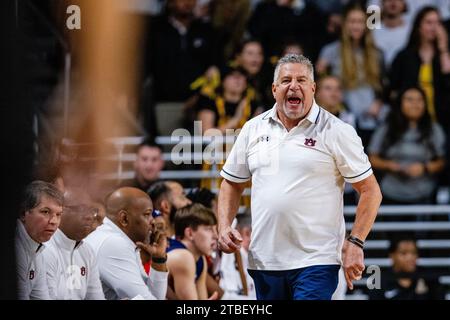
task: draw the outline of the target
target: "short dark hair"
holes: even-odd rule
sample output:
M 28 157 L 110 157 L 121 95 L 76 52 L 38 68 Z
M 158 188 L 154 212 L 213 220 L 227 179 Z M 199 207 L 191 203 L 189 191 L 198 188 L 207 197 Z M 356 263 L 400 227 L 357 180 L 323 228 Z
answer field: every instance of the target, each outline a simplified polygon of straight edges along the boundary
M 391 254 L 397 251 L 400 243 L 403 242 L 413 242 L 417 249 L 417 247 L 416 240 L 414 236 L 410 234 L 399 234 L 391 239 L 390 242 L 389 250 L 389 254 Z
M 157 143 L 156 142 L 154 138 L 150 137 L 145 137 L 142 142 L 138 145 L 136 149 L 136 153 L 137 153 L 141 150 L 140 149 L 144 147 L 157 148 L 162 152 L 163 152 L 163 150 L 162 146 Z
M 166 181 L 158 181 L 152 184 L 151 184 L 147 191 L 147 193 L 151 199 L 155 208 L 156 209 L 160 209 L 159 206 L 161 201 L 168 198 L 171 191 Z
M 240 214 L 239 213 L 236 217 L 237 221 L 237 227 L 240 228 L 247 228 L 245 227 L 251 228 L 252 222 L 251 213 L 247 212 L 246 213 Z
M 50 183 L 39 180 L 36 180 L 27 185 L 22 195 L 21 207 L 20 214 L 22 215 L 26 212 L 38 206 L 41 200 L 42 196 L 46 196 L 52 199 L 59 205 L 63 206 L 63 193 L 54 185 Z
M 192 201 L 194 203 L 199 203 L 210 209 L 212 209 L 213 204 L 212 201 L 216 199 L 216 194 L 206 188 L 192 188 L 186 197 Z
M 190 227 L 194 230 L 196 230 L 198 226 L 202 225 L 211 226 L 217 224 L 217 219 L 213 211 L 198 203 L 194 203 L 177 210 L 174 220 L 175 232 L 176 237 L 183 238 L 185 229 Z

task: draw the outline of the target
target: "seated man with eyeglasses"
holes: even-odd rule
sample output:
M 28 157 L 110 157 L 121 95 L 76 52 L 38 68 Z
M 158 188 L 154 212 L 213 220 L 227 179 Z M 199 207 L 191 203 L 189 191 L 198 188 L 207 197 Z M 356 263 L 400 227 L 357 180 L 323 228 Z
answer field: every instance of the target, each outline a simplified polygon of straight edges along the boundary
M 89 195 L 84 189 L 77 187 L 68 187 L 64 194 L 64 201 L 63 212 L 59 228 L 48 244 L 48 248 L 44 253 L 47 269 L 47 280 L 50 298 L 60 300 L 104 300 L 105 298 L 101 285 L 97 263 L 97 259 L 92 248 L 87 243 L 83 241 L 93 230 L 93 226 L 98 212 L 98 208 L 94 207 L 91 199 Z

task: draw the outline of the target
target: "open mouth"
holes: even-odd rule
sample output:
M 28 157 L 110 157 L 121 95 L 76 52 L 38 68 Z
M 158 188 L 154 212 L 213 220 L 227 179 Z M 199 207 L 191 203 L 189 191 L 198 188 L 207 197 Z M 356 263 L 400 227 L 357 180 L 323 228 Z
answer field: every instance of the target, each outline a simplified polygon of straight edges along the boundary
M 298 97 L 290 97 L 286 100 L 290 103 L 288 104 L 295 105 L 299 105 L 301 103 L 301 99 Z

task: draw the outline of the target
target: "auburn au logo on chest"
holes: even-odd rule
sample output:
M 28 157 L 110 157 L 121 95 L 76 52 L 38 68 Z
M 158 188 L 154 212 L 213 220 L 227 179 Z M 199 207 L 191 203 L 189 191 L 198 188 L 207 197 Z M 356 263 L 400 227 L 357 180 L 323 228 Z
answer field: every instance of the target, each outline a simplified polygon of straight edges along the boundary
M 314 147 L 316 143 L 316 140 L 315 140 L 311 138 L 305 138 L 305 140 L 304 145 L 312 147 Z

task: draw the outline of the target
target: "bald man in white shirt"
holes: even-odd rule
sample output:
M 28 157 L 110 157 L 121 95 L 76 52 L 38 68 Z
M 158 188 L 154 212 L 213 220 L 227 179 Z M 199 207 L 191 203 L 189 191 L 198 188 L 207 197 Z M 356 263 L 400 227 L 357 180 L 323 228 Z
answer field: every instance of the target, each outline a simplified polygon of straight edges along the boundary
M 92 247 L 98 259 L 99 272 L 106 299 L 111 300 L 136 298 L 150 300 L 165 300 L 167 289 L 168 272 L 166 264 L 167 256 L 166 252 L 167 242 L 165 234 L 154 227 L 153 206 L 150 197 L 140 189 L 129 187 L 123 187 L 113 192 L 106 200 L 106 216 L 102 225 L 89 235 L 86 240 Z M 144 250 L 147 255 L 151 257 L 152 263 L 149 277 L 145 272 L 141 258 L 140 250 Z M 152 237 L 153 243 L 147 243 L 152 232 L 156 233 Z

